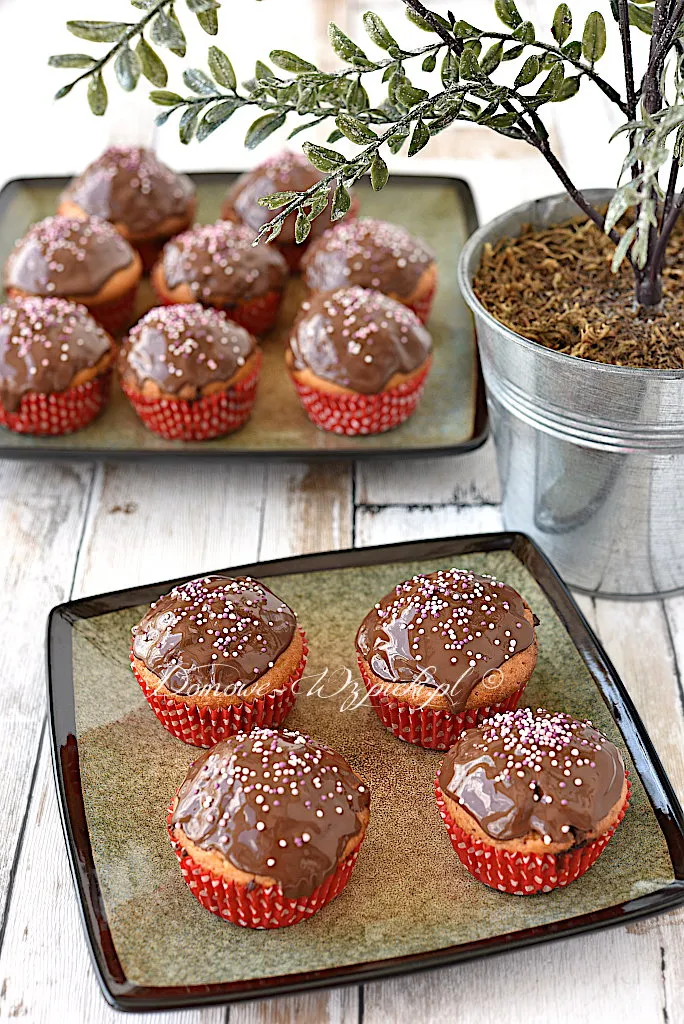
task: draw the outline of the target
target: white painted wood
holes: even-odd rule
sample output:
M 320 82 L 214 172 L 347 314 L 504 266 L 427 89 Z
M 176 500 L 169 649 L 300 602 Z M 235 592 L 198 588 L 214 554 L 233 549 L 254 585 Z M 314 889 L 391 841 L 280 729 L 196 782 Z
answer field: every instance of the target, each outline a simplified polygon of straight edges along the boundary
M 355 536 L 357 547 L 405 541 L 501 530 L 501 513 L 497 506 L 470 506 L 442 505 L 433 507 L 413 506 L 363 507 L 357 508 Z
M 359 1021 L 358 992 L 356 986 L 327 991 L 306 993 L 300 995 L 278 999 L 260 1001 L 237 1005 L 230 1008 L 229 1020 L 231 1024 L 355 1024 Z
M 29 812 L 26 834 L 0 962 L 0 1019 L 16 1018 L 21 1021 L 74 1024 L 115 1024 L 122 1016 L 105 1004 L 89 962 L 60 826 L 47 739 L 42 749 L 34 793 Z M 143 1015 L 144 1024 L 223 1024 L 224 1010 L 217 1009 L 183 1013 Z
M 160 466 L 123 463 L 99 466 L 75 577 L 74 596 L 210 570 L 301 550 L 349 545 L 351 541 L 351 466 L 320 466 L 252 464 Z M 6 999 L 10 1008 L 23 1004 L 32 1020 L 65 1019 L 93 1022 L 109 1021 L 111 1013 L 101 998 L 88 958 L 65 854 L 48 771 L 49 751 L 44 745 L 39 770 L 43 787 L 29 816 L 18 871 L 17 894 L 13 900 L 0 961 L 0 978 L 7 978 Z M 354 988 L 341 1000 L 339 994 L 318 993 L 314 1007 L 320 1019 L 355 1019 L 358 994 Z M 172 1014 L 163 1018 L 171 1024 L 219 1024 L 223 1012 L 208 1010 L 195 1014 Z M 40 984 L 21 993 L 17 990 L 40 968 Z M 27 894 L 41 885 L 46 895 L 36 904 Z M 281 1014 L 279 999 L 270 1003 L 268 1014 Z M 46 849 L 57 849 L 61 855 L 47 860 Z M 57 953 L 49 958 L 44 954 L 57 943 Z M 49 814 L 39 809 L 48 800 Z
M 497 471 L 494 446 L 491 439 L 473 453 L 437 458 L 384 459 L 360 461 L 357 465 L 357 481 L 356 502 L 361 505 L 435 504 L 476 505 L 498 504 L 500 497 L 500 488 Z
M 0 706 L 0 728 L 3 739 L 4 826 L 0 835 L 0 922 L 3 918 L 15 855 L 29 793 L 44 714 L 44 662 L 43 643 L 46 616 L 52 606 L 68 598 L 92 476 L 90 465 L 49 465 L 2 461 L 0 467 L 0 589 L 3 596 L 3 641 L 0 645 L 0 675 L 2 694 Z

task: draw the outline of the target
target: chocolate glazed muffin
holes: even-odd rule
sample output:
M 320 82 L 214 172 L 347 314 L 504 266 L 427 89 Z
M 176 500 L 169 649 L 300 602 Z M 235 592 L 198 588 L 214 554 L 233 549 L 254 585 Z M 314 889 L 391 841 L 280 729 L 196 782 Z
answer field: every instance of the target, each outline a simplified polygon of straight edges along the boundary
M 166 438 L 174 440 L 203 440 L 224 435 L 242 426 L 251 413 L 255 399 L 262 358 L 256 341 L 246 330 L 228 319 L 224 313 L 195 304 L 153 308 L 130 331 L 119 356 L 119 371 L 122 388 L 139 416 L 148 428 Z
M 446 749 L 466 725 L 472 725 L 494 710 L 515 707 L 537 661 L 536 622 L 528 605 L 516 591 L 493 577 L 454 568 L 425 575 L 419 574 L 402 583 L 373 607 L 361 624 L 356 639 L 359 665 L 372 702 L 382 721 L 397 737 L 431 748 Z
M 251 578 L 211 575 L 183 583 L 155 602 L 132 632 L 131 663 L 133 671 L 157 717 L 167 729 L 183 741 L 206 747 L 230 735 L 259 725 L 279 725 L 294 704 L 298 683 L 304 669 L 307 647 L 303 631 L 297 628 L 295 613 L 263 584 Z
M 293 924 L 313 914 L 341 892 L 351 873 L 369 820 L 370 792 L 342 756 L 297 731 L 260 729 L 220 742 L 194 762 L 170 807 L 169 832 L 186 882 L 202 905 L 212 912 L 244 927 L 271 928 Z
M 125 328 L 130 320 L 137 287 L 142 271 L 140 258 L 127 242 L 105 221 L 92 218 L 80 219 L 54 215 L 34 224 L 24 237 L 17 242 L 7 261 L 5 269 L 5 286 L 10 296 L 34 295 L 64 298 L 84 305 L 110 334 Z
M 225 220 L 215 224 L 199 226 L 175 237 L 165 245 L 161 259 L 153 269 L 152 280 L 158 295 L 164 303 L 199 303 L 224 310 L 230 318 L 254 334 L 262 334 L 272 326 L 277 316 L 288 274 L 287 263 L 275 248 L 264 245 L 254 246 L 252 229 Z
M 464 865 L 480 880 L 499 890 L 522 894 L 544 891 L 569 884 L 595 862 L 626 811 L 630 789 L 619 750 L 587 720 L 579 721 L 566 714 L 524 708 L 495 715 L 463 733 L 445 757 L 436 784 L 437 801 L 454 846 Z
M 252 170 L 241 176 L 229 190 L 221 210 L 223 219 L 241 222 L 249 227 L 254 235 L 279 212 L 259 204 L 258 199 L 279 192 L 304 192 L 323 179 L 324 175 L 314 168 L 301 153 L 284 151 L 273 156 Z M 284 223 L 280 233 L 272 244 L 281 251 L 292 271 L 298 271 L 304 252 L 311 241 L 321 235 L 331 225 L 329 201 L 328 207 L 312 222 L 309 236 L 303 244 L 295 243 L 295 214 L 290 215 Z M 352 198 L 352 205 L 346 217 L 354 217 L 358 203 Z
M 437 271 L 434 255 L 423 241 L 414 237 L 403 227 L 371 218 L 360 218 L 334 225 L 310 245 L 302 261 L 302 267 L 305 284 L 312 291 L 325 291 L 355 285 L 378 290 L 412 309 L 424 323 L 427 319 L 436 287 Z
M 58 435 L 81 429 L 97 416 L 107 401 L 111 368 L 115 351 L 112 339 L 92 318 L 85 307 L 57 298 L 28 297 L 14 299 L 0 307 L 0 424 L 21 433 Z
M 293 380 L 309 417 L 318 426 L 337 433 L 360 434 L 377 433 L 399 425 L 414 411 L 419 401 L 431 362 L 432 339 L 415 314 L 404 306 L 379 292 L 355 287 L 313 294 L 304 304 L 293 327 L 286 359 Z
M 193 221 L 196 207 L 195 187 L 188 175 L 176 173 L 156 158 L 154 153 L 142 147 L 110 147 L 71 182 L 61 197 L 59 212 L 70 217 L 96 216 L 110 221 L 119 233 L 139 250 L 146 270 L 150 269 L 166 240 L 175 234 L 186 229 Z

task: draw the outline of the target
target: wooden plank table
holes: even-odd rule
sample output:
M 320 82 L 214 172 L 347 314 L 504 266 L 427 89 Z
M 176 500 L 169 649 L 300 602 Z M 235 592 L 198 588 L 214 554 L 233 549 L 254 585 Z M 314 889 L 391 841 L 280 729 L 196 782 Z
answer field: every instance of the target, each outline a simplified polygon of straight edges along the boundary
M 0 1019 L 103 1024 L 119 1018 L 104 1002 L 91 969 L 77 910 L 56 804 L 45 725 L 43 641 L 46 615 L 53 604 L 74 597 L 229 565 L 305 552 L 498 529 L 502 523 L 492 442 L 473 454 L 441 459 L 349 464 L 263 463 L 218 466 L 0 461 L 0 581 L 4 595 L 4 636 L 0 651 L 0 678 L 6 815 L 0 833 Z M 216 1009 L 143 1016 L 144 1024 L 268 1024 L 319 1024 L 386 1024 L 399 1020 L 529 1024 L 574 1021 L 578 1014 L 589 1021 L 674 1024 L 684 1020 L 684 911 L 481 961 L 380 983 Z M 684 599 L 631 603 L 579 599 L 582 607 L 621 673 L 680 797 L 684 799 L 684 690 Z M 526 149 L 474 128 L 445 135 L 428 152 L 471 181 L 483 220 L 527 197 L 558 189 L 553 177 Z M 78 104 L 38 113 L 55 73 L 37 73 L 9 118 L 29 109 L 47 134 L 33 133 L 21 151 L 0 153 L 0 182 L 20 173 L 65 173 L 93 156 L 93 123 Z M 576 104 L 563 105 L 564 121 L 551 127 L 581 186 L 614 181 L 614 169 L 598 160 L 611 121 L 603 105 L 581 95 Z M 276 43 L 305 53 L 304 30 L 323 55 L 322 30 L 331 16 L 356 36 L 363 4 L 354 0 L 290 0 L 287 6 L 310 10 L 308 22 L 269 5 L 280 36 L 266 42 L 242 24 L 240 45 L 262 53 Z M 215 136 L 200 149 L 180 150 L 170 131 L 162 136 L 160 154 L 175 166 L 220 167 L 227 159 Z M 0 10 L 0 85 L 11 82 L 10 41 L 21 28 L 20 0 L 4 0 Z M 36 30 L 51 53 L 64 16 L 64 5 L 50 4 Z M 68 125 L 82 118 L 74 147 L 54 147 L 47 167 L 44 156 L 56 124 Z M 369 3 L 392 25 L 399 24 L 396 0 Z M 519 9 L 548 17 L 548 5 L 530 0 Z M 475 17 L 475 0 L 456 3 L 459 17 Z M 266 6 L 242 4 L 240 18 L 257 18 Z M 583 0 L 572 7 L 577 16 L 591 7 Z M 236 140 L 229 161 L 240 157 Z

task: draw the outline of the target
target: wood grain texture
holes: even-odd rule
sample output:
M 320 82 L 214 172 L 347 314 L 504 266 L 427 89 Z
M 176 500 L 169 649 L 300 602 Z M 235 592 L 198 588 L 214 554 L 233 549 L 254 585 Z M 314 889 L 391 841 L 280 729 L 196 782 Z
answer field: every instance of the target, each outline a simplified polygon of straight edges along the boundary
M 0 474 L 0 590 L 5 597 L 3 615 L 3 642 L 0 646 L 0 678 L 3 682 L 0 718 L 3 740 L 3 778 L 5 822 L 0 838 L 0 936 L 6 903 L 14 873 L 14 864 L 30 791 L 44 715 L 44 666 L 43 643 L 45 619 L 51 607 L 69 597 L 89 491 L 92 483 L 92 468 L 88 465 L 51 465 L 1 461 Z
M 75 569 L 76 546 L 69 559 L 58 544 L 54 555 L 69 566 L 68 584 L 74 574 L 73 596 L 81 596 L 155 580 L 202 573 L 212 569 L 308 550 L 351 544 L 351 466 L 305 466 L 294 463 L 271 465 L 258 463 L 176 467 L 133 464 L 106 464 L 97 468 L 80 554 Z M 36 793 L 29 812 L 17 874 L 18 882 L 0 958 L 0 979 L 6 979 L 4 1006 L 38 1020 L 110 1021 L 113 1013 L 103 1001 L 90 964 L 77 911 L 50 776 L 48 743 L 41 752 Z M 320 993 L 302 1003 L 310 1020 L 346 1021 L 355 1018 L 358 996 L 355 988 L 342 999 L 338 993 Z M 220 1024 L 223 1010 L 205 1010 L 197 1013 L 164 1015 L 169 1024 Z M 277 999 L 268 1005 L 272 1020 L 289 1020 L 293 1005 Z M 41 982 L 24 992 L 18 989 L 36 974 Z M 62 483 L 63 502 L 80 507 Z M 66 534 L 73 533 L 76 545 L 81 533 L 67 521 Z M 36 902 L 29 894 L 42 888 L 43 896 Z M 48 594 L 49 606 L 65 596 Z M 41 507 L 34 493 L 28 508 Z M 22 554 L 19 545 L 14 544 L 14 556 Z M 57 943 L 56 955 L 46 955 Z M 22 589 L 28 600 L 32 591 Z
M 448 504 L 478 506 L 499 503 L 500 489 L 493 443 L 490 438 L 481 448 L 469 453 L 432 459 L 416 458 L 382 459 L 358 462 L 356 503 L 363 505 L 421 504 L 426 505 Z

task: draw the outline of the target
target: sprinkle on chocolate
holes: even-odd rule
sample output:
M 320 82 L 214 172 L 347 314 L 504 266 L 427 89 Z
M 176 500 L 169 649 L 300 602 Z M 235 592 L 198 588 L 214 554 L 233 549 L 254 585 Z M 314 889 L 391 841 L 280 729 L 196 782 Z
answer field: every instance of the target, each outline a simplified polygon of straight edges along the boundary
M 86 213 L 124 226 L 132 237 L 143 236 L 152 232 L 170 218 L 185 217 L 194 202 L 195 190 L 191 180 L 186 175 L 176 173 L 158 159 L 152 151 L 141 147 L 119 147 L 109 148 L 70 184 L 63 197 L 65 201 L 74 203 Z
M 208 303 L 212 300 L 238 302 L 258 297 L 273 291 L 282 292 L 288 274 L 287 265 L 280 253 L 271 246 L 253 246 L 254 232 L 250 227 L 228 221 L 219 221 L 213 224 L 199 226 L 174 237 L 165 247 L 163 255 L 163 270 L 167 287 L 173 289 L 182 284 L 187 284 L 196 300 Z
M 296 620 L 294 613 L 262 583 L 249 577 L 234 578 L 214 575 L 189 581 L 177 587 L 154 603 L 140 623 L 133 628 L 133 653 L 171 692 L 191 696 L 206 690 L 241 695 L 272 667 L 289 645 L 294 635 Z
M 233 322 L 222 312 L 193 303 L 156 307 L 145 314 L 129 333 L 120 355 L 120 366 L 122 374 L 132 375 L 137 386 L 142 386 L 147 379 L 157 385 L 162 391 L 176 394 L 182 390 L 184 397 L 193 397 L 209 384 L 216 381 L 229 381 L 243 366 L 256 349 L 256 341 L 246 330 Z
M 472 690 L 488 674 L 534 643 L 534 630 L 525 615 L 525 605 L 520 595 L 495 577 L 453 568 L 426 575 L 419 574 L 397 585 L 392 593 L 376 604 L 364 620 L 357 635 L 357 647 L 375 675 L 385 682 L 405 683 L 418 682 L 422 685 L 438 688 L 450 701 L 455 712 L 463 709 Z
M 432 346 L 431 337 L 416 315 L 411 310 L 380 292 L 355 286 L 315 294 L 302 307 L 302 311 L 294 325 L 290 341 L 294 370 L 308 369 L 321 378 L 363 394 L 374 394 L 384 389 L 395 374 L 408 374 L 422 366 L 430 355 Z
M 92 318 L 85 307 L 60 298 L 28 297 L 14 299 L 0 307 L 0 401 L 7 410 L 13 411 L 19 406 L 22 396 L 29 391 L 45 394 L 67 390 L 74 378 L 80 371 L 94 367 L 112 348 L 111 338 Z
M 587 720 L 577 720 L 562 712 L 552 713 L 543 709 L 520 708 L 491 716 L 474 729 L 466 730 L 446 756 L 439 777 L 442 791 L 454 799 L 472 815 L 487 834 L 499 840 L 521 838 L 533 832 L 542 837 L 545 846 L 554 843 L 581 843 L 620 800 L 624 782 L 624 768 L 619 751 Z M 574 750 L 584 756 L 572 760 L 567 756 Z M 567 780 L 570 776 L 574 785 L 568 789 Z
M 135 257 L 132 248 L 106 221 L 95 218 L 80 219 L 55 215 L 33 224 L 24 237 L 17 242 L 6 266 L 5 281 L 7 288 L 16 288 L 29 293 L 60 297 L 90 296 L 98 292 L 114 273 L 129 266 Z
M 413 294 L 425 269 L 434 263 L 434 255 L 423 241 L 413 236 L 401 226 L 370 218 L 360 218 L 341 222 L 330 228 L 309 247 L 303 261 L 305 284 L 314 291 L 323 291 L 354 285 L 375 289 L 399 298 L 407 298 Z
M 361 815 L 369 808 L 369 796 L 362 781 L 340 755 L 299 732 L 264 728 L 237 735 L 216 745 L 196 760 L 179 791 L 177 806 L 171 819 L 194 844 L 207 851 L 216 850 L 234 866 L 249 873 L 273 877 L 288 898 L 308 895 L 335 870 L 347 843 L 362 831 Z

